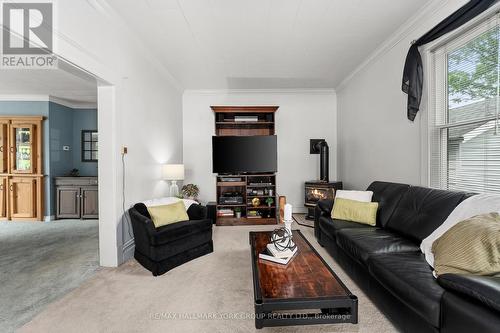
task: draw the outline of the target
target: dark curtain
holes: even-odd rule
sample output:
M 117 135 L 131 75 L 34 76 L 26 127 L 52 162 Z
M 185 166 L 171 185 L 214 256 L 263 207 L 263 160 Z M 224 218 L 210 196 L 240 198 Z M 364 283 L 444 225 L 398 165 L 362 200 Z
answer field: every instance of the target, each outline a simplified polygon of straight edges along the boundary
M 428 43 L 458 28 L 484 11 L 498 0 L 471 0 L 432 29 L 413 43 L 408 52 L 405 63 L 402 82 L 402 91 L 408 94 L 407 109 L 407 118 L 413 122 L 419 109 L 422 95 L 423 77 L 422 59 L 418 49 L 418 47 Z

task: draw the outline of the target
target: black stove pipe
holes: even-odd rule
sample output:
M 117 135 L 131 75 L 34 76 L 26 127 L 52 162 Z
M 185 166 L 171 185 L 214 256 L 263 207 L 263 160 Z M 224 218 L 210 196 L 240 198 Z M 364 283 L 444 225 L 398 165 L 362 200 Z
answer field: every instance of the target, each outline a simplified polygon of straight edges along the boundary
M 317 145 L 319 146 L 320 154 L 320 181 L 329 182 L 329 147 L 326 141 L 320 141 Z

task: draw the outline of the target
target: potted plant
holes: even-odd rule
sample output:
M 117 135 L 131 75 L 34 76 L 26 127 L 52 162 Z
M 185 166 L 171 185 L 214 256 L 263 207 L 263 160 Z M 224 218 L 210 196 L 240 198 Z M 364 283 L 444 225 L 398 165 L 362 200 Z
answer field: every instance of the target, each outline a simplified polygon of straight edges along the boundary
M 234 207 L 234 211 L 236 218 L 241 218 L 241 209 L 240 207 L 236 207 L 235 209 Z
M 273 202 L 274 204 L 274 199 L 271 197 L 269 197 L 265 199 L 265 202 L 269 207 L 272 206 Z
M 199 189 L 197 185 L 193 184 L 187 184 L 182 187 L 181 191 L 183 198 L 189 199 L 197 201 L 197 198 L 199 194 Z

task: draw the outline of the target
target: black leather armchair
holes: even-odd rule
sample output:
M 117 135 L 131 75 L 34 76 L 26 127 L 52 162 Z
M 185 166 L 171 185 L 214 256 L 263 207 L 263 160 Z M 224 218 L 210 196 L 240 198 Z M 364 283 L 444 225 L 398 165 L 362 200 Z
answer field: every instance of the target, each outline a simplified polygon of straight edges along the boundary
M 187 211 L 190 220 L 171 224 L 156 228 L 153 223 L 145 205 L 140 202 L 128 210 L 134 235 L 135 245 L 134 257 L 142 266 L 151 271 L 154 276 L 161 275 L 170 270 L 180 265 L 203 255 L 213 252 L 212 231 L 212 220 L 207 219 L 206 207 L 199 205 L 191 205 Z

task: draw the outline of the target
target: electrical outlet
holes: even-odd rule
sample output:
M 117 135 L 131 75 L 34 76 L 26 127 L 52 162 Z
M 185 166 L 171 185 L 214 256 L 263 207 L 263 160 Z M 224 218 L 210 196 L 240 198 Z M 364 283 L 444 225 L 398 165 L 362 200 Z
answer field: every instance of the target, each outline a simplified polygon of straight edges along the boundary
M 128 147 L 124 146 L 122 148 L 121 154 L 122 152 L 122 155 L 124 155 L 128 153 Z

